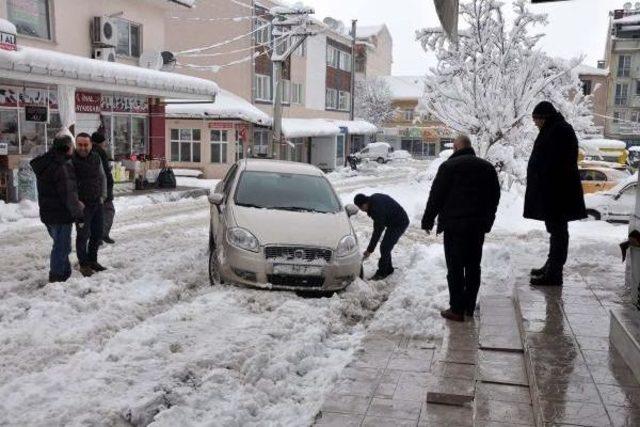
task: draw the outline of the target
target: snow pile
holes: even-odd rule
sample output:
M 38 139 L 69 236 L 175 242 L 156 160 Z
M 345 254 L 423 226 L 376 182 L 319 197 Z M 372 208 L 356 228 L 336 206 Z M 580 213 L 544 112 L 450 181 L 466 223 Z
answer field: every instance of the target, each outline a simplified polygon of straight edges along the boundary
M 387 84 L 394 100 L 417 100 L 422 97 L 424 90 L 424 76 L 384 76 L 383 78 Z
M 10 34 L 17 35 L 17 30 L 15 25 L 9 21 L 5 19 L 0 18 L 0 32 L 2 32 Z
M 188 94 L 198 97 L 213 97 L 219 90 L 218 86 L 212 81 L 174 73 L 160 71 L 119 63 L 102 61 L 54 51 L 22 46 L 18 51 L 0 50 L 0 69 L 54 77 L 136 87 L 142 93 L 146 90 L 161 90 L 178 94 L 184 96 Z
M 392 152 L 390 156 L 392 160 L 405 160 L 412 159 L 412 154 L 405 150 L 397 150 L 393 152 Z
M 194 118 L 217 119 L 236 119 L 243 120 L 247 122 L 267 126 L 271 126 L 273 122 L 271 117 L 244 99 L 228 91 L 220 89 L 214 103 L 191 103 L 169 104 L 166 108 L 166 115 L 170 118 Z
M 28 200 L 24 200 L 17 204 L 12 203 L 8 204 L 3 201 L 0 201 L 0 223 L 15 222 L 25 218 L 39 218 L 39 211 L 37 202 L 35 202 Z
M 579 146 L 584 149 L 591 151 L 598 151 L 601 149 L 609 149 L 622 150 L 626 149 L 626 143 L 623 141 L 611 139 L 584 139 L 579 142 Z
M 178 177 L 192 177 L 196 178 L 200 177 L 203 173 L 201 170 L 195 169 L 175 169 L 174 167 L 173 171 L 175 176 Z

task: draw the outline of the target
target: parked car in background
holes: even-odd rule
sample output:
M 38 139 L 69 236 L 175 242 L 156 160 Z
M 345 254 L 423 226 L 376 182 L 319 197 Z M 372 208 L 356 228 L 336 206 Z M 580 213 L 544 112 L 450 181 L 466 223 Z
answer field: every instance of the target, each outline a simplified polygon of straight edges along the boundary
M 385 142 L 373 142 L 375 143 L 370 143 L 364 148 L 358 152 L 353 155 L 360 161 L 365 160 L 375 161 L 381 164 L 388 162 L 391 158 L 392 154 L 394 150 L 392 146 Z
M 589 169 L 590 168 L 603 168 L 614 169 L 631 175 L 630 169 L 629 165 L 617 163 L 604 161 L 592 160 L 579 161 L 578 166 L 581 168 Z
M 598 167 L 579 168 L 580 177 L 582 184 L 584 193 L 586 194 L 609 190 L 615 186 L 621 181 L 626 179 L 629 177 L 629 173 L 625 171 L 620 171 L 615 169 Z
M 589 194 L 585 196 L 585 203 L 587 210 L 588 217 L 593 220 L 620 221 L 628 222 L 635 208 L 638 175 L 636 174 L 620 182 L 619 184 L 607 191 L 593 194 Z
M 320 169 L 309 164 L 263 159 L 245 159 L 235 164 L 209 197 L 211 205 L 209 273 L 212 285 L 225 282 L 257 287 L 302 291 L 337 291 L 345 288 L 361 274 L 362 260 L 357 239 L 349 218 L 359 211 L 353 204 L 343 207 L 333 188 Z
M 628 148 L 629 157 L 627 162 L 629 166 L 637 170 L 640 165 L 640 146 L 632 146 Z

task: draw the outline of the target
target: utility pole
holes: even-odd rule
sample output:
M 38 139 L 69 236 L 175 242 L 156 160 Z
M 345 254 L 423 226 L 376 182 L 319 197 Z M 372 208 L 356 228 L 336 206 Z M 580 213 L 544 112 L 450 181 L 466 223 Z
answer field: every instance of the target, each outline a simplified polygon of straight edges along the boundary
M 314 10 L 310 8 L 294 6 L 295 7 L 277 7 L 271 10 L 274 15 L 272 33 L 272 37 L 274 44 L 271 60 L 274 65 L 274 91 L 275 89 L 273 109 L 274 110 L 273 125 L 273 150 L 275 150 L 282 141 L 282 79 L 285 62 L 289 59 L 295 50 L 310 36 L 316 35 L 315 33 L 309 30 L 310 23 L 309 15 L 314 13 Z M 283 45 L 286 49 L 281 53 L 278 48 Z M 284 40 L 289 40 L 289 43 L 282 44 Z
M 357 33 L 356 35 L 357 27 L 357 19 L 353 19 L 351 32 L 352 38 L 352 47 L 351 70 L 351 91 L 350 120 L 353 121 L 355 112 L 354 106 L 355 102 L 355 94 L 356 58 L 356 51 Z

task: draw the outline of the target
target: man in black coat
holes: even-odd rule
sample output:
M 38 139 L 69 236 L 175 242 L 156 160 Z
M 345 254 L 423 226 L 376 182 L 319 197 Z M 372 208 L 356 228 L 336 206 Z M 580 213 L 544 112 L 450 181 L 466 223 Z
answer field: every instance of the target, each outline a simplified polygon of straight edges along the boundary
M 78 195 L 84 206 L 84 223 L 77 226 L 76 249 L 81 273 L 86 277 L 90 277 L 94 272 L 105 271 L 104 267 L 97 262 L 98 249 L 102 240 L 103 224 L 103 214 L 102 203 L 107 197 L 105 173 L 99 155 L 92 150 L 91 137 L 86 133 L 81 133 L 76 136 L 76 150 L 72 159 L 78 186 Z
M 550 248 L 547 261 L 543 267 L 531 271 L 531 286 L 563 286 L 563 268 L 567 258 L 569 241 L 568 222 L 587 218 L 582 187 L 577 164 L 578 160 L 578 140 L 572 127 L 550 102 L 542 102 L 535 107 L 532 115 L 536 125 L 540 130 L 529 161 L 527 173 L 527 185 L 523 217 L 543 221 L 550 236 Z
M 437 216 L 438 220 L 437 234 L 444 232 L 444 248 L 448 273 L 447 277 L 450 297 L 450 309 L 440 312 L 444 318 L 456 321 L 464 321 L 464 315 L 473 316 L 481 280 L 481 266 L 482 252 L 485 236 L 492 228 L 500 197 L 500 186 L 495 168 L 487 161 L 476 156 L 468 136 L 460 136 L 454 142 L 454 152 L 449 159 L 441 165 L 434 180 L 422 221 L 422 228 L 430 234 Z
M 364 259 L 368 258 L 374 251 L 384 231 L 384 237 L 381 243 L 380 248 L 381 255 L 378 265 L 378 270 L 370 280 L 382 280 L 393 274 L 394 270 L 391 254 L 394 247 L 409 225 L 409 218 L 402 206 L 389 196 L 384 194 L 375 194 L 368 196 L 359 194 L 354 197 L 354 202 L 360 209 L 368 214 L 374 221 L 374 230 L 368 247 L 364 253 Z
M 78 198 L 76 179 L 73 166 L 70 160 L 73 152 L 73 142 L 71 136 L 63 135 L 55 138 L 51 149 L 47 153 L 32 160 L 30 164 L 37 178 L 38 198 L 41 220 L 45 225 L 49 234 L 53 240 L 53 245 L 50 257 L 50 263 L 49 282 L 65 282 L 71 275 L 71 266 L 69 260 L 69 255 L 71 251 L 71 230 L 73 222 L 82 223 L 84 207 Z
M 116 242 L 110 237 L 110 232 L 112 227 L 115 214 L 115 208 L 113 202 L 113 194 L 114 180 L 110 164 L 110 160 L 106 150 L 106 138 L 101 132 L 94 132 L 91 136 L 91 138 L 93 149 L 100 157 L 103 168 L 106 178 L 107 192 L 107 196 L 103 204 L 103 217 L 104 221 L 102 241 L 112 245 Z

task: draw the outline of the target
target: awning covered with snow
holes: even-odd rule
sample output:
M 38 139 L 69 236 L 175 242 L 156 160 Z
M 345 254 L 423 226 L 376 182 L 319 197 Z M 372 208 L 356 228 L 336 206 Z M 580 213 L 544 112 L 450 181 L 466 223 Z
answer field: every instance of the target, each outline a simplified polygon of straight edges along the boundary
M 328 120 L 331 122 L 337 125 L 337 126 L 347 128 L 349 134 L 356 135 L 370 135 L 378 133 L 378 128 L 373 124 L 364 120 L 344 121 L 346 120 Z
M 148 69 L 130 65 L 103 61 L 47 50 L 28 47 L 22 47 L 15 51 L 0 50 L 0 77 L 12 80 L 52 85 L 67 85 L 83 89 L 117 92 L 165 98 L 180 98 L 192 100 L 214 100 L 219 89 L 217 85 L 212 81 L 179 74 Z
M 323 119 L 309 119 L 287 118 L 282 119 L 282 131 L 284 136 L 288 138 L 314 137 L 331 136 L 335 136 L 341 133 L 340 126 Z
M 170 118 L 194 118 L 227 119 L 237 119 L 264 126 L 271 126 L 273 121 L 271 117 L 244 99 L 228 91 L 221 89 L 218 94 L 214 103 L 180 103 L 167 105 L 166 110 L 166 116 Z

